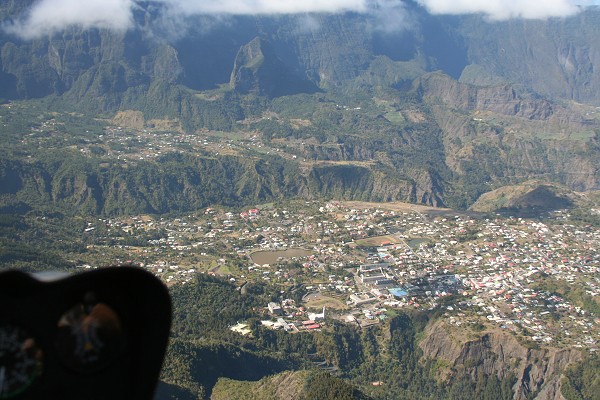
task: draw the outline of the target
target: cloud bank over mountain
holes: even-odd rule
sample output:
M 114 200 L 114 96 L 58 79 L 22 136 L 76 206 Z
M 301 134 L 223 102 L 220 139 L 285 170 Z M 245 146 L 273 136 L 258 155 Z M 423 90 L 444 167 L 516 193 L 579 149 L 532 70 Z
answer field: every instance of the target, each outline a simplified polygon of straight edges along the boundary
M 105 28 L 115 30 L 126 30 L 132 26 L 132 8 L 135 4 L 130 0 L 41 0 L 36 3 L 25 16 L 14 16 L 15 20 L 9 24 L 5 23 L 2 28 L 9 33 L 15 34 L 25 39 L 29 39 L 62 30 L 70 26 L 81 26 L 85 28 Z
M 231 14 L 242 15 L 265 14 L 288 14 L 318 12 L 326 12 L 331 13 L 347 11 L 357 11 L 361 12 L 367 10 L 367 5 L 365 0 L 261 0 L 232 0 L 210 1 L 178 0 L 161 0 L 171 5 L 183 12 L 189 14 Z
M 406 7 L 406 0 L 223 0 L 217 1 L 199 0 L 155 0 L 164 7 L 164 12 L 176 19 L 182 16 L 205 15 L 258 15 L 281 14 L 336 13 L 352 11 L 371 14 L 385 25 L 383 29 L 400 25 L 399 21 L 405 22 L 409 19 L 404 11 Z M 22 16 L 13 16 L 12 22 L 3 24 L 4 31 L 29 39 L 56 32 L 71 26 L 80 26 L 86 28 L 103 28 L 123 31 L 133 27 L 133 13 L 137 6 L 137 0 L 39 0 Z M 574 2 L 582 6 L 597 4 L 592 0 L 548 0 L 542 1 L 504 0 L 415 0 L 433 14 L 482 14 L 494 21 L 512 18 L 528 18 L 533 19 L 568 16 L 576 13 L 581 9 Z
M 569 16 L 576 13 L 581 9 L 571 0 L 556 0 L 534 1 L 512 0 L 416 0 L 430 12 L 434 14 L 482 14 L 493 20 L 504 20 L 512 18 L 540 19 Z M 592 2 L 581 1 L 577 4 L 586 3 L 594 3 Z

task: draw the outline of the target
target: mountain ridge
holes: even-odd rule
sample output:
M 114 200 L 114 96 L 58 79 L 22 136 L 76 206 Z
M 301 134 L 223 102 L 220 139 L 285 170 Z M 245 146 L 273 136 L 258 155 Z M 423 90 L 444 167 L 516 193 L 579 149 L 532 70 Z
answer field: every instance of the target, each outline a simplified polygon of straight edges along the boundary
M 332 15 L 312 15 L 312 26 L 300 17 L 288 16 L 264 17 L 231 17 L 228 24 L 207 23 L 209 30 L 188 30 L 185 37 L 160 37 L 160 26 L 154 10 L 141 8 L 137 16 L 138 28 L 122 33 L 93 29 L 86 31 L 72 28 L 27 42 L 2 33 L 0 40 L 3 49 L 2 64 L 3 72 L 16 79 L 18 98 L 29 98 L 69 90 L 83 72 L 99 62 L 124 60 L 127 66 L 142 71 L 147 79 L 164 78 L 165 64 L 173 80 L 196 90 L 208 89 L 227 82 L 238 50 L 258 36 L 272 44 L 273 51 L 296 75 L 304 77 L 320 87 L 334 86 L 358 77 L 377 56 L 386 56 L 395 61 L 417 60 L 426 71 L 440 69 L 457 80 L 468 65 L 477 64 L 490 73 L 548 96 L 598 104 L 597 94 L 600 83 L 592 71 L 600 56 L 596 23 L 600 18 L 600 9 L 590 8 L 572 17 L 543 21 L 517 20 L 490 23 L 478 16 L 453 17 L 431 16 L 416 4 L 408 2 L 407 11 L 414 19 L 413 24 L 385 34 L 373 28 L 371 17 L 352 14 Z M 0 7 L 0 14 L 6 18 L 27 6 L 28 2 L 9 2 Z M 17 55 L 16 50 L 21 48 L 21 59 L 34 66 L 31 71 L 21 70 L 12 61 Z M 41 83 L 36 77 L 46 77 L 52 84 L 40 93 L 31 89 L 32 83 Z M 39 61 L 27 55 L 35 48 Z M 524 47 L 514 44 L 525 40 Z M 210 60 L 204 56 L 210 52 Z
M 583 48 L 593 66 L 600 36 L 593 24 L 600 12 L 593 8 L 561 20 L 486 22 L 479 16 L 449 17 L 432 16 L 412 2 L 407 9 L 416 18 L 412 27 L 386 32 L 373 28 L 372 16 L 349 13 L 338 15 L 313 14 L 310 25 L 300 16 L 229 17 L 227 22 L 189 30 L 175 37 L 153 35 L 159 24 L 159 12 L 147 5 L 136 12 L 138 27 L 126 32 L 73 28 L 28 41 L 2 33 L 0 37 L 0 98 L 16 102 L 31 98 L 51 111 L 80 113 L 112 119 L 124 110 L 141 113 L 140 121 L 172 121 L 173 133 L 227 132 L 259 137 L 262 143 L 272 149 L 279 165 L 288 165 L 299 179 L 292 190 L 279 176 L 255 175 L 257 186 L 234 189 L 228 201 L 238 201 L 236 192 L 262 194 L 245 198 L 249 201 L 272 196 L 337 196 L 367 200 L 402 200 L 467 209 L 483 192 L 530 179 L 546 179 L 580 191 L 600 188 L 599 170 L 595 165 L 598 149 L 600 121 L 594 101 L 576 87 L 595 88 L 596 82 L 588 67 L 544 74 L 539 71 L 551 64 L 553 72 L 566 60 L 578 65 Z M 548 57 L 530 57 L 531 63 L 524 67 L 521 46 L 532 47 Z M 0 6 L 2 16 L 30 3 L 13 1 Z M 184 195 L 173 204 L 205 204 L 211 196 L 192 201 Z M 564 58 L 556 49 L 573 38 Z M 79 205 L 90 201 L 73 198 L 74 190 L 65 196 Z M 563 34 L 571 25 L 581 23 L 581 29 Z M 107 187 L 89 192 L 106 194 L 112 191 Z M 513 72 L 504 62 L 516 59 Z M 523 75 L 525 70 L 538 71 L 533 77 Z M 164 206 L 151 206 L 147 210 L 164 211 Z M 575 85 L 567 96 L 563 85 Z M 498 34 L 484 44 L 488 32 Z M 210 17 L 198 17 L 195 21 L 208 22 Z

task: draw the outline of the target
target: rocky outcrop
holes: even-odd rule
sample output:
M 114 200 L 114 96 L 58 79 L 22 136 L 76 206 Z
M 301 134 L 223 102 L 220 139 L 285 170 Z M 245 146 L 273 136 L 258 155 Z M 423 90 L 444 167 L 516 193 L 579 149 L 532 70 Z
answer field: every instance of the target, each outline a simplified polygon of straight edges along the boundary
M 218 381 L 211 395 L 211 400 L 222 400 L 236 398 L 253 398 L 252 394 L 258 398 L 296 400 L 300 400 L 302 395 L 302 390 L 306 380 L 306 372 L 284 372 L 273 376 L 265 378 L 257 382 L 244 382 L 223 378 Z
M 589 118 L 596 113 L 591 107 L 571 105 L 547 100 L 518 90 L 513 85 L 479 86 L 459 82 L 442 73 L 431 73 L 415 80 L 414 88 L 431 110 L 431 114 L 442 132 L 446 165 L 467 183 L 477 182 L 479 189 L 487 185 L 488 190 L 495 187 L 519 183 L 529 179 L 542 179 L 568 186 L 571 190 L 584 191 L 595 190 L 598 186 L 598 169 L 589 157 L 598 147 L 593 130 L 597 123 Z M 530 199 L 523 199 L 523 204 L 531 203 Z
M 430 172 L 418 170 L 411 171 L 406 175 L 400 176 L 392 170 L 387 170 L 377 165 L 367 166 L 349 163 L 341 164 L 330 164 L 326 163 L 317 165 L 311 169 L 306 178 L 310 197 L 327 197 L 369 201 L 401 201 L 421 203 L 433 206 L 443 206 L 442 196 L 443 190 L 439 181 Z
M 533 120 L 548 120 L 555 112 L 553 104 L 543 99 L 529 98 L 519 94 L 512 86 L 507 84 L 495 86 L 483 87 L 461 83 L 444 74 L 432 73 L 419 78 L 416 82 L 417 88 L 427 101 L 439 101 L 450 105 L 454 108 L 469 111 L 486 111 Z
M 316 89 L 307 81 L 295 76 L 285 64 L 278 58 L 270 44 L 257 37 L 249 43 L 241 47 L 237 54 L 230 80 L 230 86 L 236 91 L 243 94 L 252 94 L 270 97 L 275 97 L 303 92 L 310 92 Z
M 475 378 L 481 372 L 487 375 L 496 375 L 500 380 L 513 375 L 518 379 L 513 388 L 515 400 L 523 400 L 531 396 L 541 400 L 558 400 L 563 399 L 560 389 L 561 375 L 568 365 L 581 360 L 582 356 L 581 351 L 574 349 L 563 349 L 543 348 L 535 349 L 526 347 L 510 334 L 502 331 L 491 331 L 482 333 L 477 337 L 469 340 L 464 337 L 456 337 L 452 335 L 451 330 L 443 321 L 439 321 L 428 328 L 420 345 L 425 359 L 443 359 L 450 365 L 450 371 L 443 371 L 449 376 L 454 373 L 463 372 Z
M 585 130 L 595 123 L 589 116 L 580 112 L 575 108 L 565 106 L 559 102 L 551 100 L 512 84 L 505 83 L 486 86 L 477 85 L 455 80 L 449 76 L 438 72 L 423 75 L 414 82 L 415 88 L 426 102 L 433 104 L 441 104 L 453 109 L 471 113 L 478 112 L 496 114 L 523 119 L 529 121 L 539 121 L 549 124 L 567 126 L 573 130 Z

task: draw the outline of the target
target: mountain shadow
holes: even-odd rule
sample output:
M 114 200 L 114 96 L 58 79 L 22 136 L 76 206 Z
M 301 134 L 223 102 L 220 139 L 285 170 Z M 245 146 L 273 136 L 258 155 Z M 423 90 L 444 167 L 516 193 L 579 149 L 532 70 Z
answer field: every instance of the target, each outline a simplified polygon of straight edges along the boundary
M 252 94 L 266 96 L 271 98 L 302 93 L 313 93 L 319 90 L 315 84 L 292 73 L 290 69 L 278 58 L 270 44 L 257 36 L 247 44 L 241 47 L 237 54 L 230 80 L 230 86 L 237 92 L 243 94 Z

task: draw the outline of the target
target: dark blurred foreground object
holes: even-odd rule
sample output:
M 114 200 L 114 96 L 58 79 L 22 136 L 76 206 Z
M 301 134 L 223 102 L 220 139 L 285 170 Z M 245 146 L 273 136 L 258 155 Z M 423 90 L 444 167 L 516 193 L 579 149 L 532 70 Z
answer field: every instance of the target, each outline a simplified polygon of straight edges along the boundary
M 160 371 L 169 336 L 171 317 L 171 305 L 168 290 L 155 276 L 141 269 L 133 267 L 111 267 L 70 276 L 32 275 L 17 271 L 0 272 L 0 400 L 16 399 L 139 400 L 152 399 Z

